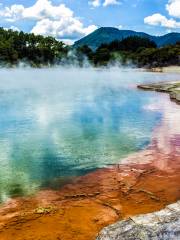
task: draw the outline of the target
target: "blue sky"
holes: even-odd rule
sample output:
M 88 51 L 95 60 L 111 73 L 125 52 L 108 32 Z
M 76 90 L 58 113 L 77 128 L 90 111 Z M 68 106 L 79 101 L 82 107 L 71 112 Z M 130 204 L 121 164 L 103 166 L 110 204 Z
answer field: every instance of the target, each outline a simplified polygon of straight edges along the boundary
M 121 29 L 129 29 L 137 31 L 143 31 L 149 33 L 149 34 L 160 35 L 170 32 L 180 32 L 180 0 L 27 0 L 0 0 L 0 24 L 2 27 L 22 30 L 28 32 L 33 32 L 36 34 L 51 35 L 59 39 L 62 39 L 71 42 L 76 40 L 88 34 L 101 26 L 108 26 L 117 27 Z

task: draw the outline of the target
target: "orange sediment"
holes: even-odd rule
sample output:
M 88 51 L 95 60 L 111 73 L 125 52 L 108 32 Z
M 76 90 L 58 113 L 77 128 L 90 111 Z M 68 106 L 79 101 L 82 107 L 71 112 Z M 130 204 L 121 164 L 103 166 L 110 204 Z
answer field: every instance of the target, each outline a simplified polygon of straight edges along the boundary
M 67 240 L 74 239 L 83 240 L 94 239 L 99 231 L 105 226 L 118 220 L 142 213 L 152 212 L 160 209 L 164 207 L 168 204 L 177 201 L 180 197 L 180 189 L 179 185 L 180 181 L 180 158 L 177 156 L 163 156 L 155 155 L 154 150 L 145 150 L 129 158 L 133 162 L 134 157 L 140 161 L 140 159 L 147 161 L 145 164 L 130 163 L 114 166 L 110 168 L 98 170 L 85 176 L 77 178 L 70 184 L 68 184 L 58 191 L 54 191 L 48 190 L 39 192 L 36 196 L 29 198 L 21 198 L 13 200 L 6 204 L 1 208 L 0 225 L 0 239 L 5 240 L 19 240 L 26 239 L 51 240 L 60 239 Z M 167 171 L 162 170 L 157 167 L 155 162 L 166 161 Z

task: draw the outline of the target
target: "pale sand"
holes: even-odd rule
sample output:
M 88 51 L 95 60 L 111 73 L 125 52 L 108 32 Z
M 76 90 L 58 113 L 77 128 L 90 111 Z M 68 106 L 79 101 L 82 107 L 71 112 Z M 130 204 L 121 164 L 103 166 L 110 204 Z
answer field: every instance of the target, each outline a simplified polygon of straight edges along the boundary
M 168 67 L 161 67 L 153 68 L 151 69 L 153 72 L 157 72 L 172 73 L 180 73 L 180 66 L 170 66 Z

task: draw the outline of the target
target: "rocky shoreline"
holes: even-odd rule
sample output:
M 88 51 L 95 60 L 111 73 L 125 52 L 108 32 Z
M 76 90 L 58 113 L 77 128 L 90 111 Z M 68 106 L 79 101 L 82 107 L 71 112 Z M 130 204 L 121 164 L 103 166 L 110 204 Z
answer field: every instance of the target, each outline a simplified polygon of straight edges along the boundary
M 170 239 L 172 240 L 176 240 L 180 239 L 180 200 L 178 202 L 167 206 L 166 208 L 160 211 L 143 215 L 135 216 L 123 221 L 118 222 L 103 229 L 97 238 L 97 240 L 135 240 L 154 239 L 159 240 L 157 239 L 166 240 Z
M 161 72 L 166 73 L 180 73 L 180 66 L 175 66 L 171 65 L 173 66 L 163 67 L 159 67 L 151 68 L 152 73 L 153 72 L 156 72 L 163 73 Z
M 139 89 L 155 91 L 168 93 L 171 99 L 172 100 L 173 100 L 180 104 L 180 81 L 178 81 L 176 82 L 160 83 L 151 84 L 139 85 L 138 86 Z

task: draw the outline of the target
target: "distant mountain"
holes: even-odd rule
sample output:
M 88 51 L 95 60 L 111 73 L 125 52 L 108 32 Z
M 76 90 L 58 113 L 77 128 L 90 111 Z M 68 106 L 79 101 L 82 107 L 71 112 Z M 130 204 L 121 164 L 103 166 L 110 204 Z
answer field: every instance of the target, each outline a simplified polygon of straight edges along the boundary
M 143 32 L 137 32 L 129 30 L 120 30 L 116 28 L 110 27 L 101 27 L 85 37 L 75 42 L 74 47 L 78 47 L 80 46 L 87 45 L 94 50 L 99 47 L 102 43 L 109 43 L 115 40 L 121 40 L 130 36 L 137 36 L 149 38 L 149 39 L 154 41 L 157 45 L 159 47 L 170 44 L 174 44 L 178 41 L 180 41 L 180 33 L 170 33 L 163 36 L 152 36 Z
M 174 33 L 170 33 L 163 36 L 157 37 L 154 36 L 154 40 L 159 47 L 164 46 L 170 44 L 175 44 L 180 41 L 180 33 L 172 32 Z

